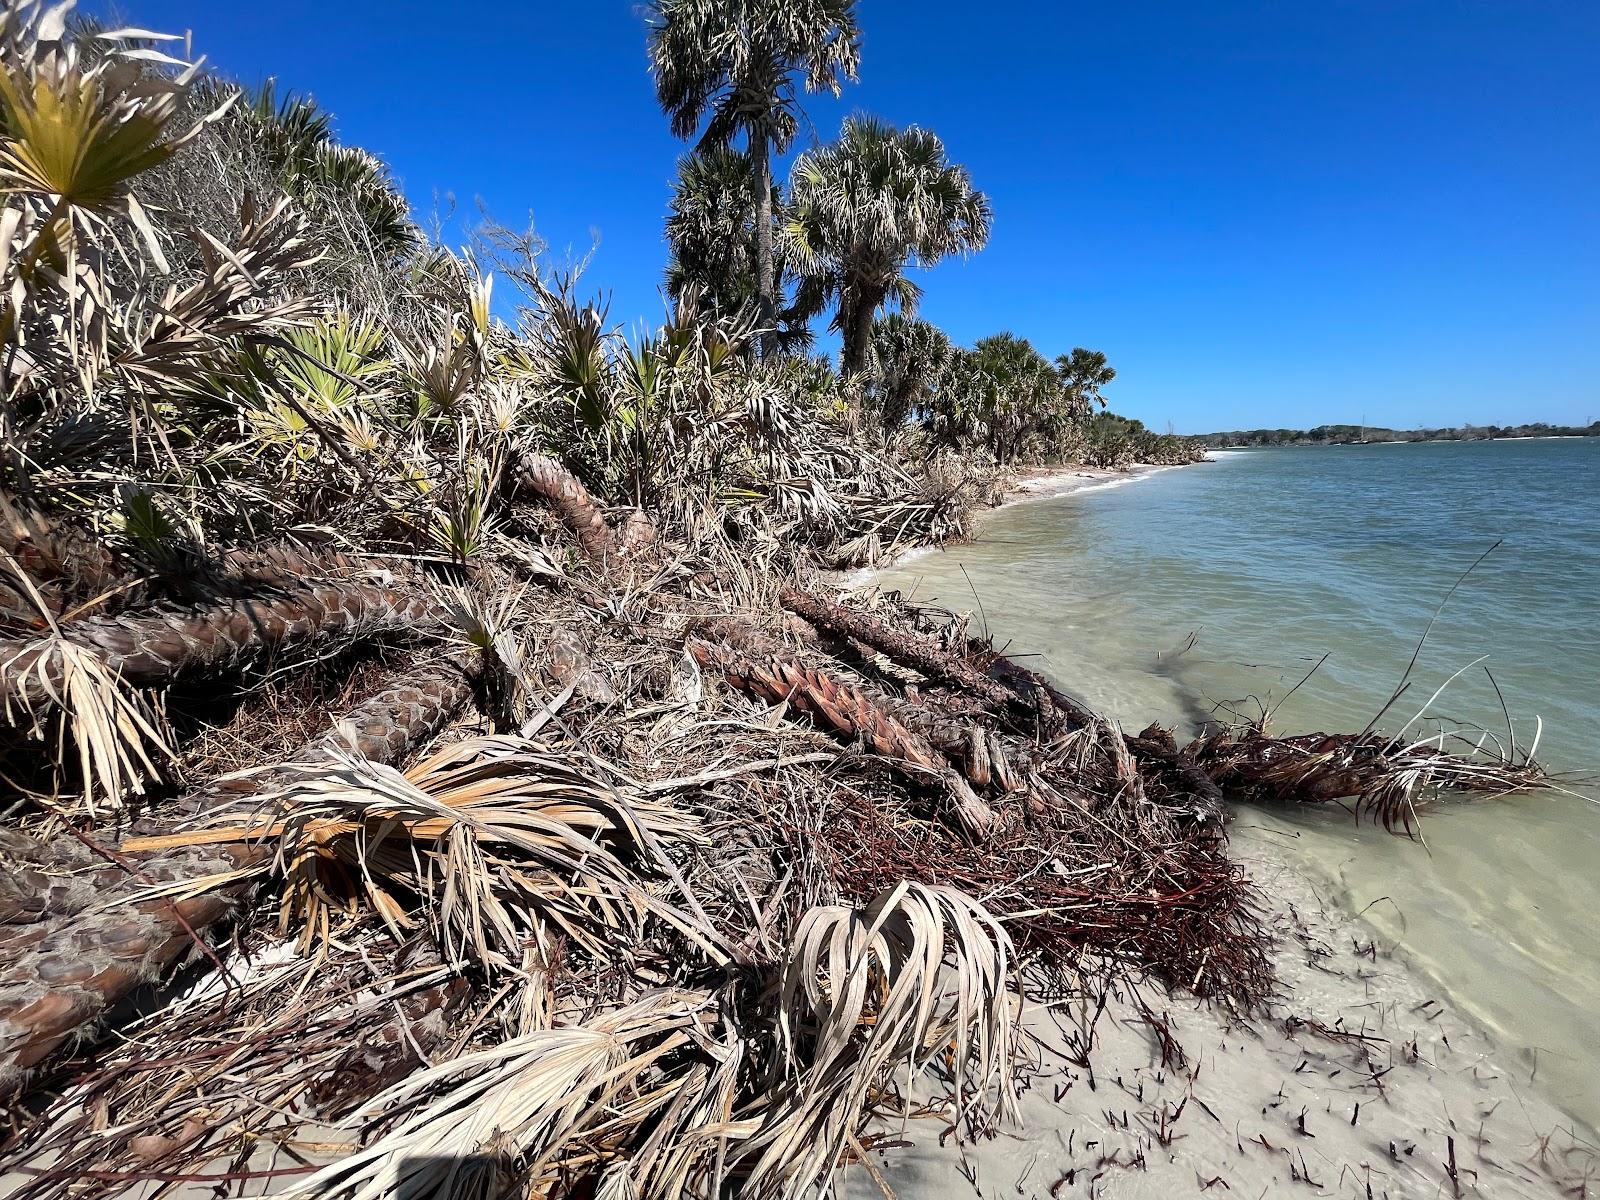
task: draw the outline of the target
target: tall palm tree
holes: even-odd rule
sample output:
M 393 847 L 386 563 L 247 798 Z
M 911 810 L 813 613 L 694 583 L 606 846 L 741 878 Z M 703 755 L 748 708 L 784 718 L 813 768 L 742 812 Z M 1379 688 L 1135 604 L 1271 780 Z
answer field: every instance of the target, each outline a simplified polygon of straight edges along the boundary
M 860 34 L 853 0 L 653 0 L 650 12 L 649 54 L 660 104 L 671 119 L 673 135 L 687 139 L 707 122 L 699 146 L 729 145 L 742 133 L 755 171 L 757 286 L 762 324 L 772 329 L 776 320 L 777 288 L 772 227 L 772 153 L 786 153 L 799 129 L 793 77 L 801 74 L 806 91 L 840 93 L 842 81 L 857 78 Z
M 844 337 L 840 368 L 847 374 L 865 369 L 873 316 L 890 301 L 910 315 L 921 292 L 904 274 L 908 266 L 929 267 L 951 253 L 971 253 L 986 244 L 993 215 L 987 196 L 974 188 L 965 168 L 947 161 L 943 144 L 933 133 L 914 126 L 901 130 L 873 117 L 857 116 L 846 119 L 838 142 L 802 155 L 793 168 L 790 217 L 783 228 L 786 244 L 804 273 L 821 277 L 827 294 L 839 303 L 834 325 Z
M 1079 421 L 1087 421 L 1095 402 L 1104 408 L 1107 402 L 1101 393 L 1101 388 L 1112 381 L 1118 372 L 1108 364 L 1107 355 L 1103 352 L 1075 346 L 1070 355 L 1060 355 L 1055 359 L 1056 368 Z
M 695 286 L 717 311 L 730 317 L 749 303 L 759 306 L 756 175 L 749 155 L 730 146 L 713 146 L 690 153 L 680 160 L 666 224 L 670 255 L 665 280 L 669 295 L 675 300 Z M 774 303 L 768 343 L 785 352 L 809 347 L 812 338 L 808 322 L 824 308 L 824 298 L 816 281 L 799 277 L 780 244 L 774 253 Z M 781 214 L 783 205 L 777 188 L 770 189 L 772 210 Z

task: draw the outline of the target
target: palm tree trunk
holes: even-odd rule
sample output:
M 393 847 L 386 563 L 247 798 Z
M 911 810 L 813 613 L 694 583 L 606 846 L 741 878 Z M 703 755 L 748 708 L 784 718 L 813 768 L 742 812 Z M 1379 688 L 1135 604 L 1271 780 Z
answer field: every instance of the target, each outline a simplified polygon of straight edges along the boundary
M 574 533 L 587 556 L 598 564 L 605 564 L 617 551 L 616 541 L 601 511 L 586 487 L 571 471 L 546 455 L 527 456 L 521 461 L 518 482 L 519 487 L 540 497 L 557 513 Z
M 442 622 L 446 612 L 436 601 L 404 589 L 366 581 L 320 581 L 269 598 L 233 600 L 213 607 L 147 615 L 95 618 L 70 625 L 62 631 L 62 639 L 97 652 L 107 667 L 128 684 L 141 687 L 166 685 L 181 675 L 229 668 L 260 654 L 323 638 L 338 637 L 352 642 L 387 632 L 412 630 Z M 29 708 L 60 694 L 64 667 L 53 636 L 0 641 L 0 712 L 8 712 L 14 700 Z
M 841 353 L 841 370 L 844 375 L 865 371 L 873 316 L 883 300 L 883 291 L 862 285 L 852 298 L 847 317 L 842 323 L 843 343 Z
M 120 862 L 115 867 L 94 856 L 92 869 L 83 868 L 84 854 L 75 844 L 60 856 L 59 865 L 80 864 L 70 875 L 46 874 L 51 863 L 8 866 L 0 876 L 0 921 L 0 1100 L 22 1091 L 26 1077 L 62 1045 L 96 1021 L 141 983 L 158 979 L 204 930 L 230 915 L 251 884 L 246 880 L 181 900 L 132 898 L 153 885 L 197 881 L 211 875 L 258 868 L 275 853 L 271 843 L 187 847 L 141 854 L 108 852 Z M 379 694 L 350 713 L 340 725 L 353 733 L 356 750 L 376 762 L 398 764 L 412 746 L 438 732 L 472 696 L 471 680 L 459 666 L 446 664 Z M 308 744 L 285 764 L 257 776 L 227 778 L 188 796 L 174 815 L 137 823 L 131 832 L 142 836 L 168 832 L 175 823 L 282 785 L 290 776 L 328 756 L 332 747 L 349 745 L 336 732 Z
M 978 670 L 963 658 L 946 650 L 924 635 L 898 628 L 792 585 L 785 585 L 779 594 L 782 606 L 813 624 L 854 639 L 933 678 L 955 685 L 983 701 L 998 716 L 1019 708 L 1038 715 L 1046 726 L 1080 728 L 1092 723 L 1095 717 L 1085 707 L 1056 690 L 1039 676 L 998 655 L 995 665 L 1014 681 L 1012 687 Z M 1121 735 L 1134 759 L 1169 778 L 1173 788 L 1187 795 L 1194 816 L 1205 822 L 1219 822 L 1223 812 L 1221 788 L 1195 762 L 1193 755 L 1178 750 L 1153 727 L 1139 735 Z M 950 754 L 953 731 L 946 729 L 932 741 Z
M 815 625 L 857 640 L 933 678 L 947 681 L 965 689 L 999 712 L 1013 705 L 1026 706 L 1028 702 L 1002 683 L 986 675 L 958 656 L 943 649 L 931 638 L 904 628 L 896 628 L 868 614 L 858 612 L 792 585 L 785 585 L 780 591 L 780 601 L 785 608 Z
M 760 321 L 765 331 L 761 337 L 762 357 L 770 356 L 776 347 L 776 296 L 775 257 L 772 230 L 772 174 L 769 142 L 764 134 L 752 134 L 750 149 L 755 160 L 757 193 L 755 213 L 757 257 L 757 281 Z
M 860 689 L 831 674 L 803 664 L 774 646 L 772 652 L 753 652 L 764 640 L 753 639 L 750 653 L 695 637 L 688 642 L 689 652 L 702 667 L 719 671 L 734 687 L 773 704 L 785 702 L 843 737 L 863 739 L 874 751 L 918 777 L 936 779 L 948 790 L 959 822 L 968 835 L 978 839 L 992 831 L 997 816 L 929 741 L 892 715 Z M 701 626 L 710 634 L 726 630 L 728 622 L 714 621 Z

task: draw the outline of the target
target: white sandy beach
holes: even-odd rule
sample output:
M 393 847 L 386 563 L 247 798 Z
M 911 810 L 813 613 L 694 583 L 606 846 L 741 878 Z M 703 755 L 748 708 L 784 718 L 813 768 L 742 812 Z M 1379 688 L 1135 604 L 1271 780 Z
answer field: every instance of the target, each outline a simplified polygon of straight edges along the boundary
M 976 1146 L 938 1145 L 946 1123 L 929 1117 L 907 1123 L 902 1135 L 912 1143 L 873 1157 L 880 1184 L 860 1165 L 848 1171 L 843 1194 L 855 1200 L 891 1194 L 901 1197 L 1126 1197 L 1141 1200 L 1181 1196 L 1478 1197 L 1574 1197 L 1591 1195 L 1600 1177 L 1600 1150 L 1593 1135 L 1541 1098 L 1528 1072 L 1511 1069 L 1486 1035 L 1440 1003 L 1420 977 L 1355 918 L 1328 909 L 1303 877 L 1283 864 L 1262 838 L 1237 839 L 1236 853 L 1271 904 L 1282 993 L 1270 1012 L 1244 1021 L 1145 984 L 1144 1001 L 1167 1019 L 1183 1054 L 1163 1060 L 1160 1041 L 1127 995 L 1110 999 L 1099 1018 L 1088 1068 L 1073 1063 L 1068 1038 L 1084 1015 L 1079 1007 L 1028 1005 L 1023 1025 L 1036 1041 L 1035 1070 L 1021 1099 L 1021 1121 Z

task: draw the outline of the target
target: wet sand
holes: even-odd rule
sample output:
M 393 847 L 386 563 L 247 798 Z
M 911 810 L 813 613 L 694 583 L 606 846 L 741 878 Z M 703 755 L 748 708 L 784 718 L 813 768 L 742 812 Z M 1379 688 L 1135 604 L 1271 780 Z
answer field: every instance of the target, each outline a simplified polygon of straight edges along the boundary
M 1600 1153 L 1593 1136 L 1541 1098 L 1525 1070 L 1511 1068 L 1485 1034 L 1440 1003 L 1404 960 L 1388 952 L 1361 922 L 1325 906 L 1302 875 L 1285 865 L 1265 841 L 1244 836 L 1236 852 L 1271 903 L 1282 994 L 1269 1013 L 1242 1020 L 1146 983 L 1143 1003 L 1168 1024 L 1177 1049 L 1167 1048 L 1132 1000 L 1131 985 L 1109 999 L 1096 1024 L 1087 1067 L 1075 1061 L 1084 1008 L 1029 1003 L 1023 1024 L 1034 1040 L 1034 1065 L 1021 1100 L 1021 1121 L 974 1146 L 939 1145 L 946 1121 L 923 1117 L 886 1132 L 913 1142 L 872 1158 L 883 1183 L 898 1197 L 1127 1197 L 1142 1200 L 1182 1196 L 1551 1197 L 1592 1195 L 1600 1182 Z M 855 1165 L 846 1174 L 842 1194 L 857 1200 L 885 1194 L 866 1167 Z

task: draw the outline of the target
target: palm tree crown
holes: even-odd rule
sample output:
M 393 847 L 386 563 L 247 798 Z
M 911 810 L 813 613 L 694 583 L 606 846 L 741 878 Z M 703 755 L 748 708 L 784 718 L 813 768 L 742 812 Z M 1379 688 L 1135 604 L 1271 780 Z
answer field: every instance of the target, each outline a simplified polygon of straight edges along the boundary
M 669 296 L 677 300 L 689 287 L 698 287 L 713 309 L 728 317 L 759 301 L 755 227 L 758 219 L 754 170 L 748 154 L 725 146 L 713 146 L 687 154 L 680 160 L 665 228 L 670 255 L 664 279 Z M 818 281 L 798 277 L 781 245 L 774 253 L 775 300 L 772 340 L 784 353 L 806 348 L 811 342 L 810 319 L 821 311 L 825 303 Z M 783 204 L 773 188 L 771 207 L 781 213 Z
M 887 301 L 913 312 L 920 290 L 903 274 L 909 265 L 928 267 L 950 254 L 975 252 L 987 242 L 992 216 L 989 198 L 974 188 L 966 168 L 947 162 L 944 145 L 935 134 L 914 126 L 899 130 L 875 118 L 858 116 L 846 120 L 838 142 L 800 156 L 793 171 L 790 217 L 784 224 L 785 243 L 803 273 L 822 277 L 828 294 L 839 303 L 834 325 L 843 335 L 842 369 L 847 373 L 865 369 L 872 317 Z
M 755 169 L 757 284 L 764 324 L 774 325 L 776 290 L 772 233 L 771 152 L 786 153 L 799 130 L 793 80 L 799 74 L 807 90 L 839 94 L 843 81 L 855 79 L 859 63 L 859 33 L 853 0 L 654 0 L 650 16 L 649 54 L 659 102 L 669 116 L 675 136 L 688 139 L 706 122 L 700 146 L 728 145 L 742 133 Z

